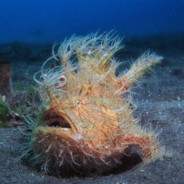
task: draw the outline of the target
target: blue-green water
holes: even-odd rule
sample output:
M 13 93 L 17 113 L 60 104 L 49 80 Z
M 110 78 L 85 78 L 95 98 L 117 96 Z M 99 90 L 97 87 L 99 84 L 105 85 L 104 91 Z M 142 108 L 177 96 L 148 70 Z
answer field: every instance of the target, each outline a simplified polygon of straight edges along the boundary
M 84 35 L 98 30 L 103 31 L 116 30 L 119 34 L 127 37 L 138 36 L 144 36 L 156 34 L 169 34 L 182 33 L 184 30 L 184 0 L 0 0 L 0 43 L 3 43 L 15 41 L 20 41 L 36 43 L 45 42 L 53 43 L 55 41 L 61 41 L 63 38 L 72 34 Z

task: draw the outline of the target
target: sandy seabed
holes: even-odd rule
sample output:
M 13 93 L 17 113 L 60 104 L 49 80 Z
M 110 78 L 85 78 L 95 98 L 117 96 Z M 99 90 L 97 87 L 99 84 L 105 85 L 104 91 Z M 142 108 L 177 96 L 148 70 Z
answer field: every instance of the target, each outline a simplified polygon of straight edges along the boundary
M 143 126 L 150 126 L 161 132 L 158 137 L 163 146 L 173 154 L 165 157 L 161 160 L 157 160 L 144 166 L 137 166 L 131 170 L 121 173 L 115 174 L 111 174 L 107 176 L 99 176 L 82 178 L 78 177 L 62 178 L 57 178 L 53 176 L 49 176 L 26 165 L 20 161 L 17 161 L 17 157 L 21 154 L 20 149 L 20 141 L 22 136 L 18 127 L 4 128 L 0 128 L 0 184 L 59 184 L 64 183 L 69 184 L 80 183 L 121 184 L 184 184 L 184 44 L 184 36 L 180 35 L 164 36 L 160 35 L 154 37 L 126 40 L 126 47 L 117 54 L 118 60 L 130 60 L 135 58 L 148 49 L 154 51 L 158 54 L 164 56 L 164 60 L 154 68 L 155 74 L 146 76 L 139 85 L 140 86 L 132 89 L 135 93 L 134 98 L 134 102 L 138 107 L 135 115 L 140 117 L 140 124 Z M 33 45 L 16 42 L 10 44 L 0 45 L 0 61 L 6 60 L 12 62 L 12 67 L 13 75 L 12 79 L 14 84 L 23 84 L 25 87 L 34 84 L 33 77 L 34 72 L 38 71 L 43 61 L 51 55 L 51 45 Z

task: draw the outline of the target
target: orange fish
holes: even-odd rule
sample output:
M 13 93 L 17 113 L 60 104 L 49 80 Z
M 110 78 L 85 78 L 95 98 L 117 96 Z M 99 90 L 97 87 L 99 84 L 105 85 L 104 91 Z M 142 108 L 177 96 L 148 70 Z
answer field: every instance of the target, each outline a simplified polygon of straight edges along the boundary
M 114 74 L 120 62 L 118 62 L 114 55 L 121 47 L 121 39 L 109 33 L 99 34 L 91 34 L 84 37 L 77 37 L 73 36 L 61 44 L 56 52 L 56 44 L 54 45 L 51 57 L 43 63 L 40 73 L 40 80 L 37 79 L 37 74 L 33 77 L 38 84 L 40 96 L 42 100 L 42 109 L 37 120 L 30 123 L 31 134 L 28 152 L 32 152 L 35 161 L 41 164 L 45 171 L 51 169 L 63 172 L 65 169 L 72 168 L 73 170 L 84 174 L 89 173 L 105 173 L 122 164 L 123 157 L 128 154 L 127 150 L 134 146 L 141 150 L 140 156 L 143 163 L 147 163 L 161 157 L 163 151 L 158 142 L 155 133 L 152 131 L 141 128 L 138 124 L 138 119 L 133 118 L 133 112 L 135 109 L 132 105 L 130 89 L 132 85 L 138 81 L 144 74 L 148 70 L 154 65 L 160 62 L 164 58 L 153 53 L 146 52 L 133 63 L 129 70 L 123 72 L 117 76 Z M 54 60 L 61 62 L 61 65 L 50 69 L 45 69 L 46 65 Z

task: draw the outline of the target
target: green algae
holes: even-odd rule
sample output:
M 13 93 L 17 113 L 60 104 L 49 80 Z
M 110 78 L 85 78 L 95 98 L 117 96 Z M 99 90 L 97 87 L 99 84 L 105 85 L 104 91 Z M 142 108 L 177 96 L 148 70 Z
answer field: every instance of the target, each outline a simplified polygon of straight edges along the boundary
M 10 127 L 10 122 L 12 118 L 12 117 L 9 106 L 4 102 L 2 101 L 0 101 L 0 127 L 5 128 Z

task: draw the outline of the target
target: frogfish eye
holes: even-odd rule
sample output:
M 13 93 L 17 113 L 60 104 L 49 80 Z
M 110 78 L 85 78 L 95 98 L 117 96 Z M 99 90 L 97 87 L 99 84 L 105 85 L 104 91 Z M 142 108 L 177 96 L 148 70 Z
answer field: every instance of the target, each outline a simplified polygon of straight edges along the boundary
M 66 84 L 66 77 L 64 75 L 60 76 L 57 80 L 57 84 L 54 86 L 58 89 L 64 87 Z

